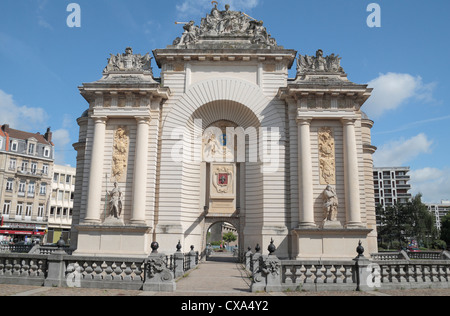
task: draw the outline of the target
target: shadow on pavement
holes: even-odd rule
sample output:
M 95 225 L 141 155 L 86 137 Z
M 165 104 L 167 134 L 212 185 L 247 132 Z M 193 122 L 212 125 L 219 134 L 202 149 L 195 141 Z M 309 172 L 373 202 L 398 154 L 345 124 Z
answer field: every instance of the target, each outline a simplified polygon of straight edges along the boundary
M 225 262 L 232 263 L 236 263 L 238 262 L 237 257 L 233 257 L 232 253 L 212 253 L 211 255 L 207 257 L 206 261 L 211 262 L 222 262 L 227 263 Z

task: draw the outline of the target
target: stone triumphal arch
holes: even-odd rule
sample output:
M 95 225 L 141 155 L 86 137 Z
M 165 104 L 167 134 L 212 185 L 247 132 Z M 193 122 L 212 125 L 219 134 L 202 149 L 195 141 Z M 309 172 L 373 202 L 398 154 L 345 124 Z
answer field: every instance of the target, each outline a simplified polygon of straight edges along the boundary
M 372 155 L 376 149 L 371 145 L 370 132 L 373 122 L 360 110 L 372 91 L 367 86 L 350 82 L 340 64 L 341 58 L 333 54 L 325 56 L 321 49 L 311 56 L 298 55 L 296 51 L 282 47 L 268 33 L 263 23 L 237 11 L 221 10 L 215 6 L 197 26 L 194 21 L 184 25 L 182 35 L 166 48 L 153 50 L 153 56 L 137 54 L 130 48 L 110 58 L 100 80 L 80 86 L 80 92 L 90 106 L 77 121 L 80 127 L 79 140 L 74 146 L 77 151 L 77 178 L 72 233 L 72 246 L 78 254 L 125 256 L 148 256 L 152 241 L 158 241 L 161 251 L 172 252 L 179 240 L 186 250 L 192 245 L 201 252 L 205 251 L 207 230 L 216 222 L 230 222 L 239 232 L 239 251 L 243 251 L 258 244 L 265 250 L 272 239 L 277 245 L 277 256 L 284 258 L 351 258 L 359 239 L 369 252 L 376 252 L 376 230 L 372 175 Z M 160 79 L 153 76 L 152 58 L 161 69 Z M 296 64 L 297 78 L 288 78 L 288 70 Z

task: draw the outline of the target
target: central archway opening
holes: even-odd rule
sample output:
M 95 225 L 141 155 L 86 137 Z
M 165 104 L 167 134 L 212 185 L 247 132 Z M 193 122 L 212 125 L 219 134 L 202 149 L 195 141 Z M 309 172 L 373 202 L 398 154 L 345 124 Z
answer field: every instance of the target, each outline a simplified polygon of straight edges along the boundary
M 207 261 L 232 262 L 238 262 L 239 258 L 239 232 L 237 228 L 231 223 L 226 221 L 218 221 L 210 225 L 207 231 L 206 239 L 207 249 Z

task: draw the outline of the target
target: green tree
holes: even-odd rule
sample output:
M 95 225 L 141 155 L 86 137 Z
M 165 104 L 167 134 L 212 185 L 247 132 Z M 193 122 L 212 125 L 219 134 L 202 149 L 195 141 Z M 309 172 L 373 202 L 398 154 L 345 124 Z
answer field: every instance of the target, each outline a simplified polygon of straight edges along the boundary
M 223 240 L 229 244 L 231 242 L 233 242 L 237 240 L 237 236 L 232 233 L 233 232 L 229 232 L 223 235 Z
M 437 231 L 435 227 L 434 217 L 428 210 L 427 206 L 421 202 L 422 195 L 418 194 L 405 204 L 398 204 L 384 209 L 380 206 L 377 207 L 377 219 L 380 224 L 378 233 L 382 243 L 387 244 L 394 248 L 405 247 L 408 239 L 416 239 L 419 243 L 423 244 L 427 247 L 431 247 L 432 243 L 437 239 Z
M 441 224 L 440 239 L 446 242 L 448 246 L 449 244 L 450 246 L 450 213 L 449 211 L 441 220 Z

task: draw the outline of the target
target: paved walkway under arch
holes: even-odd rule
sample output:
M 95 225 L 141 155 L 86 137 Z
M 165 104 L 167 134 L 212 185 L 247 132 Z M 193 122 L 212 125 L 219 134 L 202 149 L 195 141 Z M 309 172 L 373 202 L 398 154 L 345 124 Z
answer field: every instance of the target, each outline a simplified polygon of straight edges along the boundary
M 175 295 L 198 296 L 205 296 L 210 295 L 214 296 L 229 295 L 237 296 L 248 295 L 253 295 L 250 291 L 251 281 L 242 264 L 237 263 L 236 257 L 233 257 L 231 253 L 215 253 L 205 261 L 200 263 L 197 268 L 191 271 L 184 277 L 178 280 Z

